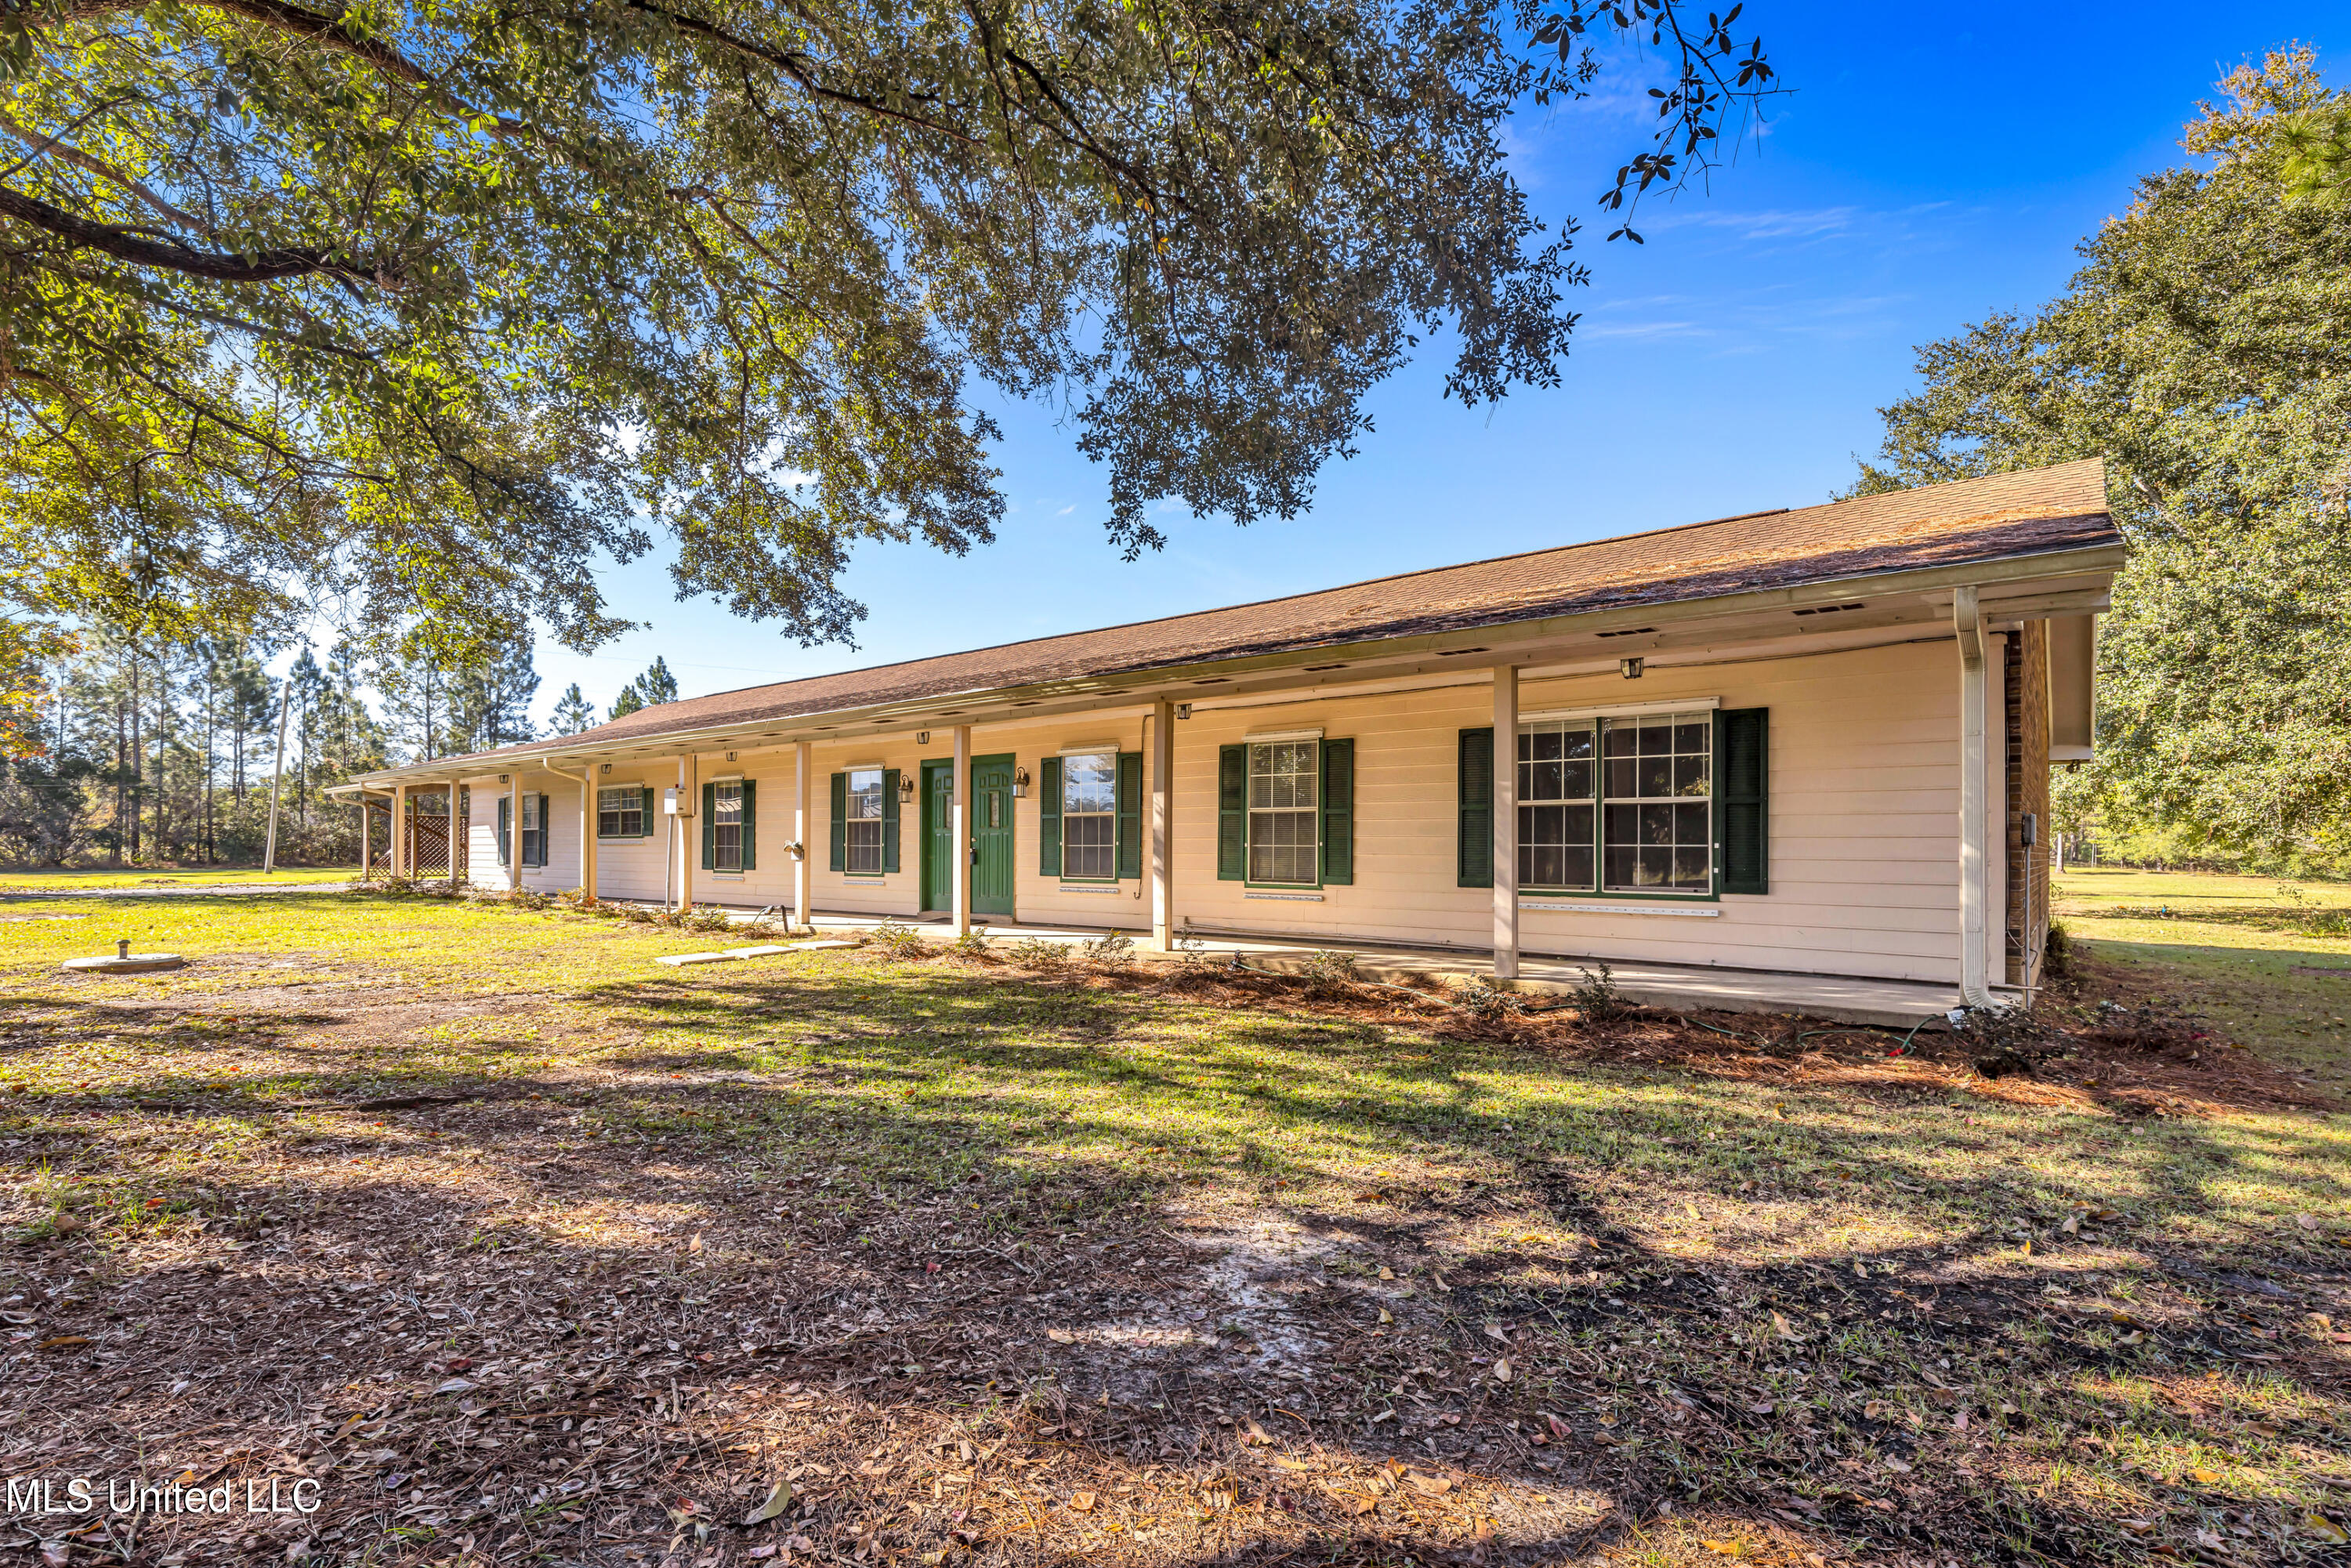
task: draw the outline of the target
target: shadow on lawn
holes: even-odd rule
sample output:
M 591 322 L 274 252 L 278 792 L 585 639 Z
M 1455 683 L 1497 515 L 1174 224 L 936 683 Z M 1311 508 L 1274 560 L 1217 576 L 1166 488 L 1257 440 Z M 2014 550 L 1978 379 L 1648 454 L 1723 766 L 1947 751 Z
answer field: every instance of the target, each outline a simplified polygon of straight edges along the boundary
M 39 1286 L 76 1263 L 105 1273 L 108 1291 L 41 1323 L 53 1339 L 97 1330 L 76 1375 L 16 1379 L 8 1422 L 97 1452 L 212 1428 L 318 1453 L 306 1412 L 380 1414 L 361 1490 L 302 1528 L 350 1531 L 339 1552 L 403 1519 L 497 1556 L 520 1549 L 621 1563 L 678 1532 L 658 1506 L 724 1520 L 793 1466 L 819 1465 L 787 1525 L 838 1551 L 1011 1561 L 1543 1560 L 1671 1527 L 1661 1509 L 1823 1546 L 2025 1559 L 2137 1555 L 2083 1491 L 2051 1490 L 1949 1422 L 2023 1435 L 2112 1414 L 2084 1390 L 2105 1382 L 2194 1385 L 2252 1367 L 2320 1401 L 2338 1394 L 2310 1358 L 2279 1359 L 2282 1327 L 2308 1304 L 2307 1249 L 2280 1249 L 2269 1281 L 2224 1262 L 2170 1257 L 2134 1316 L 2042 1301 L 2021 1270 L 1955 1270 L 1953 1254 L 2006 1245 L 2013 1172 L 1933 1185 L 1915 1161 L 1917 1133 L 1821 1092 L 1775 1116 L 1748 1085 L 1562 1061 L 1537 1050 L 1311 1014 L 1189 1014 L 1183 1000 L 927 966 L 810 980 L 788 972 L 588 987 L 574 997 L 625 1017 L 640 1040 L 526 1079 L 397 1072 L 327 1051 L 220 1098 L 217 1074 L 156 1073 L 140 1097 L 199 1107 L 187 1122 L 139 1119 L 115 1097 L 60 1093 L 0 1103 L 7 1140 L 73 1143 L 94 1176 L 137 1180 L 132 1134 L 275 1137 L 284 1101 L 359 1103 L 402 1082 L 480 1091 L 479 1101 L 367 1116 L 253 1165 L 209 1167 L 210 1223 L 240 1251 L 109 1255 L 82 1239 L 21 1248 L 5 1269 Z M 1859 1193 L 1933 1244 L 1835 1250 L 1833 1262 L 1749 1266 L 1686 1255 L 1623 1218 L 1628 1195 L 1729 1205 Z M 2186 1124 L 2199 1180 L 2160 1187 L 2156 1151 L 2129 1151 L 2141 1228 L 2210 1203 L 2242 1157 L 2314 1207 L 2341 1200 L 2325 1133 L 2264 1125 L 2251 1151 Z M 1284 1200 L 1283 1188 L 1401 1161 L 1400 1134 L 1453 1175 L 1398 1176 L 1316 1207 Z M 2269 1505 L 2200 1480 L 2132 1504 L 2169 1519 Z M 109 1325 L 144 1317 L 193 1335 L 101 1363 Z M 1534 1207 L 1588 1239 L 1532 1249 L 1493 1228 Z M 602 1467 L 630 1479 L 601 1501 L 551 1489 Z M 481 1060 L 546 1061 L 544 1040 L 468 1041 Z M 238 1359 L 217 1334 L 265 1324 L 279 1346 Z M 443 1387 L 459 1362 L 499 1368 L 487 1395 Z M 1144 1516 L 1183 1521 L 1181 1541 L 1128 1545 Z M 2138 1416 L 2141 1431 L 2188 1441 L 2188 1417 Z M 1248 1233 L 1269 1218 L 1306 1238 L 1286 1249 Z M 1747 1142 L 1779 1151 L 1754 1197 Z M 2091 1253 L 2034 1216 L 2044 1249 Z M 1554 1096 L 1514 1099 L 1506 1074 Z M 2277 1442 L 2325 1433 L 2271 1423 Z

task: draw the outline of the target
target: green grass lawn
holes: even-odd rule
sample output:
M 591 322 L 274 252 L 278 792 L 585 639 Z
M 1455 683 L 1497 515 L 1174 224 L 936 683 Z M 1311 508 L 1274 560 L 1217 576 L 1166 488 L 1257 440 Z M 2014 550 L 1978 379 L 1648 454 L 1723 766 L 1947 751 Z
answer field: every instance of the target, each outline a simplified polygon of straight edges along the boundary
M 2108 1094 L 2080 1063 L 2034 1081 L 1978 1079 L 1952 1051 L 1898 1055 L 1887 1036 L 1734 1018 L 1491 1030 L 1366 989 L 1119 966 L 1017 971 L 998 961 L 835 950 L 681 972 L 651 962 L 709 938 L 556 910 L 329 893 L 9 904 L 0 916 L 0 1431 L 12 1474 L 211 1466 L 239 1480 L 299 1465 L 326 1486 L 315 1518 L 157 1521 L 145 1551 L 196 1560 L 710 1562 L 1263 1561 L 1717 1562 L 2314 1561 L 2343 1524 L 2351 1122 L 2288 1092 L 2324 1042 L 2276 1030 L 2302 1002 L 2265 1002 L 2270 948 L 2127 944 L 2068 920 L 2129 985 L 2240 993 L 2265 1029 L 2225 1075 L 2178 1062 L 2161 1114 Z M 68 978 L 54 966 L 123 936 L 197 962 L 141 979 Z M 734 1527 L 782 1481 L 778 1518 Z
M 257 865 L 239 868 L 205 868 L 186 870 L 0 868 L 0 894 L 22 894 L 71 890 L 195 887 L 227 884 L 288 885 L 350 883 L 356 873 L 353 868 L 280 868 L 266 875 Z
M 2240 1040 L 2336 1096 L 2351 1096 L 2351 885 L 2251 877 L 2096 869 L 2070 872 L 2055 882 L 2055 912 L 2069 931 L 2110 958 L 2147 967 L 2159 983 L 2212 1016 Z

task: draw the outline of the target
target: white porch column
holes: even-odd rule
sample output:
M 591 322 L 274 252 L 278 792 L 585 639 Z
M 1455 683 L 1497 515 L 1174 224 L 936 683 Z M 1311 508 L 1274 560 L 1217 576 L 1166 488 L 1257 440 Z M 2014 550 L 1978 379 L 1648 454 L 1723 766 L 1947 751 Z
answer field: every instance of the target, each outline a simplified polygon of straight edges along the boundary
M 952 788 L 949 814 L 952 822 L 949 852 L 952 864 L 951 928 L 958 938 L 971 930 L 971 881 L 970 781 L 971 732 L 969 725 L 958 725 L 952 727 Z
M 811 926 L 812 743 L 803 740 L 795 747 L 795 852 L 792 876 L 793 924 L 803 928 Z
M 462 780 L 453 777 L 447 784 L 447 870 L 453 894 L 459 891 L 470 878 L 466 854 L 468 835 L 463 831 L 459 815 Z
M 523 771 L 517 761 L 508 773 L 508 833 L 507 860 L 510 889 L 520 890 L 523 885 L 523 862 L 524 823 L 522 796 Z
M 595 905 L 598 882 L 598 813 L 597 783 L 599 764 L 584 760 L 580 766 L 580 883 L 584 904 L 590 907 Z
M 1972 1008 L 1991 1005 L 1985 959 L 1988 790 L 1985 722 L 1988 687 L 1984 636 L 1976 588 L 1963 585 L 1954 592 L 1954 623 L 1960 661 L 1959 892 L 1960 918 L 1959 977 L 1962 1001 Z
M 396 878 L 409 875 L 411 855 L 408 831 L 408 786 L 403 782 L 394 785 L 391 840 L 391 874 Z
M 371 811 L 363 788 L 355 797 L 359 811 L 359 881 L 368 881 L 371 873 Z
M 1155 951 L 1174 951 L 1175 893 L 1172 879 L 1172 846 L 1173 704 L 1163 699 L 1154 705 L 1151 714 L 1149 821 L 1147 831 L 1152 911 L 1152 940 Z
M 1493 788 L 1492 791 L 1494 959 L 1496 979 L 1515 979 L 1519 973 L 1517 740 L 1520 672 L 1516 665 L 1499 665 L 1493 671 Z
M 698 787 L 698 754 L 686 754 L 679 758 L 677 830 L 679 910 L 691 909 L 694 900 L 694 872 L 699 859 Z

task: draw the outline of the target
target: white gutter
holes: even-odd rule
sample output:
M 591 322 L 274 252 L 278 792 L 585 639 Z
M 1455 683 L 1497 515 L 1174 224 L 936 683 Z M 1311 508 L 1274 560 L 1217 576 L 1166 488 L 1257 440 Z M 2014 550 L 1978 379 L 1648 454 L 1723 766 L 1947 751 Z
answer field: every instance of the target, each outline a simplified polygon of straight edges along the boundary
M 1988 821 L 1987 741 L 1985 728 L 1987 685 L 1984 631 L 1976 587 L 1963 586 L 1956 590 L 1953 605 L 1954 624 L 1960 659 L 1960 802 L 1959 823 L 1960 988 L 1963 1003 L 1973 1009 L 1993 1004 L 1986 976 L 1986 885 Z

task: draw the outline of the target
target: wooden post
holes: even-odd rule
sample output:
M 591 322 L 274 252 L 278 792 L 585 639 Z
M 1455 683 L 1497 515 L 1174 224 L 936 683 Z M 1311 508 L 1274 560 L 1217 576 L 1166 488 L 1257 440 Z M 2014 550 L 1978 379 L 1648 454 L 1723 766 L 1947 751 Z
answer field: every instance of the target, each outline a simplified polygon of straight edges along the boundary
M 957 938 L 968 934 L 971 928 L 971 862 L 973 852 L 971 830 L 970 787 L 971 733 L 969 725 L 953 726 L 950 856 L 952 862 L 951 927 Z
M 811 928 L 812 780 L 812 744 L 804 740 L 795 744 L 795 848 L 792 886 L 792 924 L 802 928 Z
M 1173 952 L 1175 937 L 1175 891 L 1172 880 L 1172 800 L 1174 748 L 1173 740 L 1174 706 L 1167 700 L 1155 703 L 1151 715 L 1149 824 L 1147 830 L 1152 909 L 1152 939 L 1155 951 Z
M 1991 999 L 1987 978 L 1986 930 L 1988 803 L 1986 713 L 1988 692 L 1984 633 L 1976 587 L 1963 586 L 1954 591 L 1954 625 L 1960 658 L 1959 765 L 1960 768 L 1959 858 L 1960 928 L 1959 984 L 1962 1001 L 1969 1007 L 1990 1006 Z
M 1519 973 L 1517 739 L 1520 672 L 1515 665 L 1499 665 L 1493 671 L 1493 788 L 1492 791 L 1494 973 L 1496 979 L 1515 979 Z
M 358 881 L 366 882 L 371 878 L 371 810 L 363 789 L 355 798 L 360 818 L 359 841 L 360 854 Z

